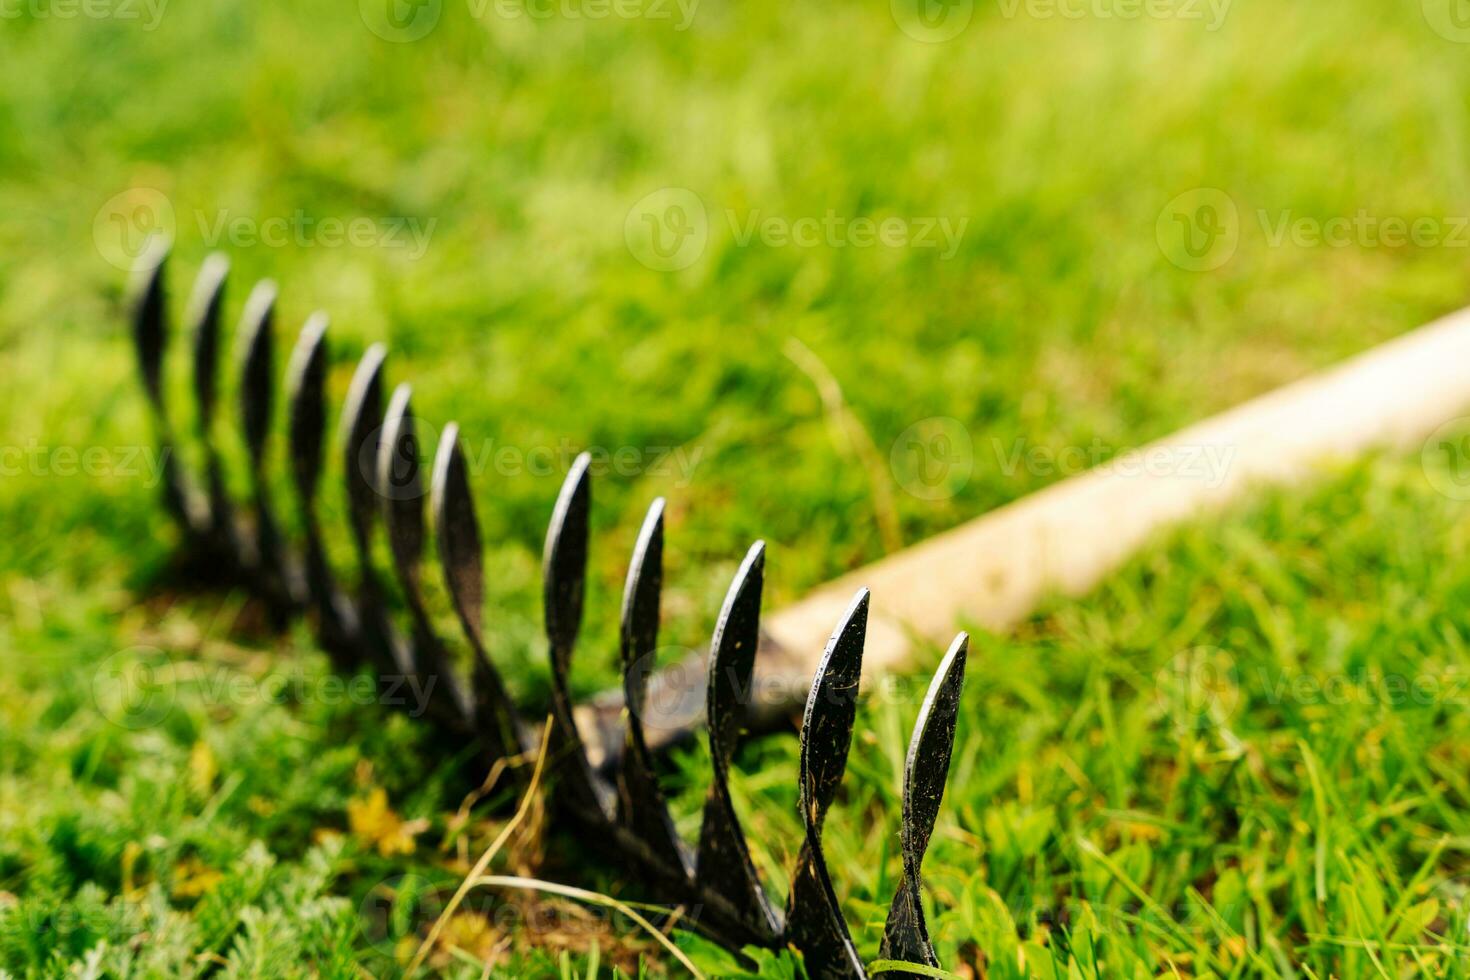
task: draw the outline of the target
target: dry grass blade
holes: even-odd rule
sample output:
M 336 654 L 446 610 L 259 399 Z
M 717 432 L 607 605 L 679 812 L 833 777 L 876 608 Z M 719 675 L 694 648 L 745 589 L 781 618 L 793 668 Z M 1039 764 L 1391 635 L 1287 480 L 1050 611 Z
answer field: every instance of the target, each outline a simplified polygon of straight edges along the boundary
M 404 975 L 413 976 L 420 967 L 442 932 L 445 925 L 459 907 L 470 890 L 530 811 L 537 794 L 544 769 L 549 742 L 548 735 L 551 729 L 551 719 L 547 718 L 531 781 L 516 812 L 482 855 L 450 901 L 419 948 Z
M 662 945 L 697 980 L 706 980 L 705 976 L 683 951 L 660 930 L 630 906 L 609 896 L 579 888 L 517 876 L 492 876 L 475 879 L 469 884 L 544 892 L 615 910 L 630 919 Z

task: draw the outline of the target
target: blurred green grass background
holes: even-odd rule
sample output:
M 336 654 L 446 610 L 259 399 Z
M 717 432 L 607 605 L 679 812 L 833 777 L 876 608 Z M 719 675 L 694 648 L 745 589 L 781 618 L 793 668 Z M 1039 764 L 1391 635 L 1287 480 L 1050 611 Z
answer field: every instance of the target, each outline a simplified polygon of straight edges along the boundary
M 671 17 L 528 17 L 521 6 L 442 2 L 395 9 L 433 27 L 418 41 L 391 41 L 376 3 L 277 2 L 67 7 L 26 0 L 0 14 L 0 440 L 9 451 L 0 500 L 0 622 L 6 660 L 20 663 L 0 745 L 10 825 L 46 825 L 65 794 L 44 773 L 86 707 L 50 690 L 157 626 L 131 612 L 167 558 L 172 536 L 152 494 L 127 474 L 60 476 L 58 450 L 142 446 L 149 437 L 123 321 L 124 274 L 114 262 L 139 230 L 138 202 L 173 231 L 175 324 L 192 270 L 216 247 L 234 263 L 229 321 L 257 277 L 280 282 L 282 347 L 312 309 L 331 313 L 335 398 L 368 343 L 389 342 L 391 380 L 412 380 L 418 411 L 434 423 L 458 419 L 472 448 L 684 449 L 691 470 L 598 478 L 588 636 L 578 682 L 587 691 L 608 679 L 615 601 L 642 511 L 656 494 L 669 496 L 668 641 L 693 646 L 705 638 L 728 576 L 751 539 L 771 542 L 769 604 L 1058 479 L 1055 470 L 1007 464 L 1018 448 L 1120 452 L 1464 305 L 1470 263 L 1454 228 L 1470 210 L 1466 136 L 1470 46 L 1457 42 L 1448 2 L 1236 3 L 1193 17 L 1038 16 L 1037 6 L 960 2 L 944 9 L 964 27 L 942 43 L 915 38 L 915 10 L 901 3 L 697 4 L 685 30 Z M 522 691 L 537 693 L 539 543 L 560 476 L 491 465 L 474 480 L 486 541 L 495 647 Z M 964 224 L 956 249 L 739 241 L 752 216 L 785 222 L 827 216 Z M 651 269 L 628 240 L 647 195 L 667 187 L 693 194 L 705 216 L 706 243 L 686 269 Z M 1229 199 L 1238 245 L 1217 267 L 1193 272 L 1169 235 L 1175 201 L 1207 187 Z M 1282 216 L 1320 223 L 1357 216 L 1436 221 L 1447 237 L 1426 245 L 1273 243 Z M 139 794 L 137 769 L 163 736 L 114 734 L 81 744 L 64 769 L 91 793 Z M 913 494 L 904 434 L 931 419 L 954 419 L 966 442 L 940 493 Z M 326 244 L 320 221 L 429 229 L 426 248 Z M 117 865 L 125 833 L 113 828 L 95 858 L 49 849 L 59 896 Z M 318 229 L 277 247 L 215 230 L 240 220 L 248 230 L 300 214 Z M 307 728 L 308 738 L 346 738 L 345 758 L 390 759 L 355 728 Z M 304 850 L 308 831 L 251 822 L 234 817 L 288 856 Z M 0 865 L 0 892 L 36 889 L 33 851 Z M 184 390 L 183 336 L 175 331 L 170 388 Z M 341 813 L 341 800 L 316 798 L 292 819 Z M 1411 495 L 1382 519 L 1390 529 L 1425 503 Z M 454 805 L 428 788 L 414 806 L 423 814 Z M 1271 731 L 1311 738 L 1310 722 L 1289 718 Z M 1166 739 L 1137 745 L 1140 754 L 1175 751 Z M 193 728 L 172 736 L 185 751 L 201 737 Z M 1286 543 L 1279 561 L 1312 563 Z

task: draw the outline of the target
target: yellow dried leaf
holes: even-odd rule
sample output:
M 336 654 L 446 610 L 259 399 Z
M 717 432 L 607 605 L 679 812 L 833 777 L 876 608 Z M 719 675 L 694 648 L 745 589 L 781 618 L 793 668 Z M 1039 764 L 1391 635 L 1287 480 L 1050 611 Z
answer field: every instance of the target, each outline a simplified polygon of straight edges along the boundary
M 195 856 L 190 856 L 177 864 L 174 870 L 173 896 L 177 899 L 191 899 L 198 898 L 212 891 L 224 878 L 223 874 L 205 865 Z
M 217 761 L 211 748 L 207 742 L 199 741 L 192 748 L 189 759 L 189 784 L 192 790 L 201 797 L 209 795 L 212 790 L 218 772 Z
M 416 847 L 414 836 L 423 830 L 422 822 L 405 823 L 388 805 L 386 792 L 381 788 L 375 788 L 365 800 L 361 799 L 349 801 L 347 805 L 349 827 L 353 835 L 375 846 L 382 857 L 412 854 Z

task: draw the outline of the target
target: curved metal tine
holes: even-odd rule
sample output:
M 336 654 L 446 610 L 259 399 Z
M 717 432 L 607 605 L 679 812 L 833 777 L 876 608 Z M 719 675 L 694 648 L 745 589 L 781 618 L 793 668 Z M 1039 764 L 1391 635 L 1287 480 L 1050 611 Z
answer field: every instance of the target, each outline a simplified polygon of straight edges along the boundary
M 163 466 L 163 495 L 166 508 L 187 534 L 196 537 L 204 537 L 210 522 L 206 502 L 184 476 L 175 457 L 174 431 L 168 418 L 163 390 L 163 366 L 167 337 L 167 305 L 166 270 L 170 249 L 168 241 L 161 237 L 153 239 L 134 267 L 130 301 L 132 316 L 133 340 Z
M 922 904 L 920 869 L 942 801 L 950 763 L 965 672 L 969 638 L 963 631 L 956 637 L 942 661 L 928 689 L 907 752 L 904 779 L 901 845 L 903 856 L 903 876 L 886 922 L 880 957 L 938 968 L 939 964 L 930 940 Z M 893 976 L 919 978 L 920 974 L 895 972 Z
M 727 593 L 712 638 L 708 666 L 707 718 L 713 778 L 704 809 L 696 866 L 696 881 L 703 892 L 729 901 L 739 922 L 753 933 L 745 942 L 769 942 L 780 935 L 781 923 L 759 879 L 729 793 L 728 780 L 729 768 L 752 689 L 751 683 L 759 637 L 765 546 L 760 540 L 751 546 Z
M 560 491 L 547 531 L 543 561 L 544 614 L 552 679 L 552 717 L 549 750 L 558 762 L 557 790 L 581 819 L 597 818 L 608 823 L 614 816 L 612 788 L 592 770 L 575 723 L 569 679 L 571 659 L 581 626 L 588 547 L 591 494 L 589 453 L 583 452 L 574 461 Z
M 805 838 L 793 876 L 787 910 L 787 938 L 804 954 L 806 969 L 813 979 L 865 977 L 865 972 L 849 934 L 829 874 L 821 843 L 822 826 L 845 769 L 854 725 L 869 605 L 869 590 L 860 589 L 830 639 L 818 665 L 805 708 L 800 739 L 800 807 L 805 829 Z
M 436 453 L 431 481 L 431 504 L 438 555 L 453 604 L 474 655 L 472 694 L 476 728 L 492 761 L 519 755 L 528 744 L 499 672 L 490 660 L 484 644 L 482 616 L 484 578 L 481 536 L 469 485 L 465 457 L 459 446 L 459 428 L 453 421 L 445 426 Z
M 253 288 L 242 313 L 237 358 L 240 375 L 240 412 L 256 511 L 253 558 L 270 601 L 282 612 L 296 605 L 303 589 L 286 563 L 279 528 L 270 503 L 265 467 L 265 452 L 275 397 L 273 374 L 274 348 L 273 329 L 276 288 L 273 282 L 264 279 Z
M 413 622 L 413 657 L 423 689 L 433 691 L 432 702 L 443 720 L 462 730 L 472 726 L 473 713 L 469 702 L 456 677 L 448 655 L 431 626 L 420 588 L 420 562 L 426 538 L 422 498 L 424 493 L 419 443 L 411 407 L 411 387 L 404 383 L 395 390 L 385 415 L 376 462 L 375 483 L 382 500 L 382 512 L 396 574 Z
M 626 728 L 624 755 L 617 776 L 619 819 L 647 850 L 645 857 L 678 878 L 688 880 L 691 869 L 687 850 L 675 829 L 653 767 L 653 760 L 644 737 L 644 715 L 648 677 L 654 669 L 659 624 L 662 571 L 664 499 L 658 498 L 652 503 L 641 529 L 627 577 L 622 608 L 621 643 Z
M 359 561 L 359 579 L 355 606 L 362 645 L 377 662 L 380 671 L 402 677 L 417 676 L 410 647 L 392 627 L 372 554 L 372 530 L 379 511 L 379 496 L 375 487 L 377 458 L 383 416 L 382 377 L 387 348 L 376 342 L 363 354 L 351 380 L 340 420 L 339 435 L 350 526 Z
M 232 554 L 239 553 L 234 512 L 226 491 L 222 463 L 213 436 L 217 394 L 217 368 L 223 304 L 230 263 L 223 254 L 216 252 L 208 256 L 196 277 L 189 301 L 187 319 L 192 342 L 192 380 L 197 409 L 196 419 L 197 433 L 204 456 L 205 480 L 212 524 L 211 531 L 219 547 Z
M 357 632 L 354 613 L 339 592 L 327 558 L 317 517 L 316 497 L 322 466 L 323 432 L 325 421 L 325 385 L 328 357 L 325 336 L 329 321 L 325 312 L 316 312 L 307 319 L 291 355 L 287 373 L 290 469 L 300 508 L 306 545 L 306 584 L 309 597 L 318 612 L 318 632 L 322 645 L 340 667 L 349 671 L 358 667 L 359 656 L 352 642 Z

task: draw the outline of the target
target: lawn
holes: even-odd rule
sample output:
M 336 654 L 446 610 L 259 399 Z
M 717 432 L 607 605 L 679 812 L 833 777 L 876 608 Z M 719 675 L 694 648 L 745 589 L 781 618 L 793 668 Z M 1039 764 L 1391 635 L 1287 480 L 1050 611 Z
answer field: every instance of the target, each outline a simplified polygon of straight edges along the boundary
M 124 261 L 151 227 L 172 232 L 176 324 L 192 272 L 213 249 L 232 260 L 231 322 L 257 277 L 281 283 L 281 346 L 315 308 L 331 313 L 336 400 L 360 351 L 381 339 L 428 421 L 459 420 L 475 458 L 492 648 L 525 703 L 545 704 L 538 587 L 540 538 L 570 451 L 599 450 L 587 632 L 575 682 L 585 694 L 610 682 L 617 596 L 643 508 L 668 496 L 666 642 L 699 646 L 746 544 L 770 542 L 768 604 L 1463 305 L 1470 277 L 1470 60 L 1445 3 L 1180 3 L 1131 19 L 1118 4 L 958 3 L 964 29 L 942 41 L 902 4 L 641 5 L 639 18 L 574 16 L 582 6 L 432 0 L 396 29 L 375 3 L 24 3 L 0 6 L 0 465 L 0 969 L 15 975 L 176 975 L 193 971 L 394 975 L 427 924 L 413 884 L 453 886 L 503 823 L 499 815 L 459 808 L 468 788 L 407 723 L 320 696 L 325 666 L 304 632 L 272 637 L 241 597 L 183 591 L 167 574 L 173 536 L 149 484 L 148 429 L 123 323 Z M 1466 601 L 1464 505 L 1436 493 L 1416 456 L 1341 467 L 1313 491 L 1269 495 L 1161 541 L 1092 597 L 1052 604 L 1013 636 L 977 635 L 948 800 L 927 866 L 940 960 L 953 969 L 1092 975 L 1378 976 L 1460 969 L 1466 939 L 1464 645 L 1452 613 Z M 669 966 L 626 922 L 561 904 L 486 893 L 432 958 L 441 971 L 559 972 Z M 864 707 L 847 786 L 827 829 L 840 889 L 870 959 L 897 868 L 895 782 L 915 699 L 889 697 Z M 769 885 L 778 892 L 797 845 L 793 740 L 772 738 L 742 749 L 740 795 Z M 93 694 L 98 669 L 156 647 L 192 667 L 172 711 L 153 725 L 118 726 Z M 587 872 L 580 842 L 533 827 L 496 865 L 637 897 L 635 884 Z M 699 755 L 678 759 L 681 826 L 692 835 L 705 780 Z M 168 382 L 184 423 L 187 361 L 177 343 Z M 216 431 L 243 490 L 233 414 Z M 329 526 L 341 527 L 335 482 L 324 497 Z M 908 458 L 914 432 L 943 458 Z M 685 938 L 708 970 L 720 955 Z

